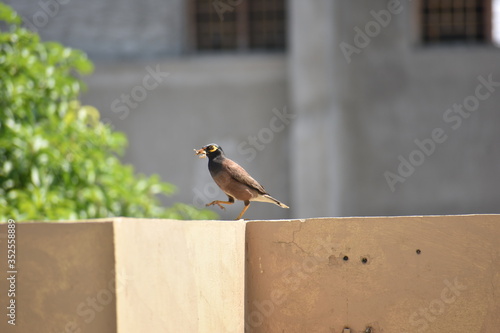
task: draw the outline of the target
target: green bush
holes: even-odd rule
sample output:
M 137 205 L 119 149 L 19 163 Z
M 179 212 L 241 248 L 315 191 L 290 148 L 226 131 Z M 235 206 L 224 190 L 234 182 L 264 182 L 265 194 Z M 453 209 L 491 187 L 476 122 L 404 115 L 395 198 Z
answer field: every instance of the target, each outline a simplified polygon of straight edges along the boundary
M 135 175 L 132 167 L 121 163 L 118 157 L 123 153 L 127 143 L 125 136 L 99 121 L 99 111 L 93 107 L 79 105 L 78 96 L 84 85 L 77 75 L 91 73 L 93 66 L 83 52 L 66 47 L 54 42 L 41 42 L 38 35 L 22 27 L 20 17 L 9 7 L 0 3 L 0 27 L 5 27 L 0 32 L 0 222 L 10 218 L 18 220 L 59 220 L 97 218 L 116 216 L 188 219 L 207 219 L 216 217 L 212 211 L 200 210 L 185 204 L 175 204 L 169 208 L 162 207 L 158 195 L 173 194 L 174 186 L 160 181 L 157 175 L 149 176 Z

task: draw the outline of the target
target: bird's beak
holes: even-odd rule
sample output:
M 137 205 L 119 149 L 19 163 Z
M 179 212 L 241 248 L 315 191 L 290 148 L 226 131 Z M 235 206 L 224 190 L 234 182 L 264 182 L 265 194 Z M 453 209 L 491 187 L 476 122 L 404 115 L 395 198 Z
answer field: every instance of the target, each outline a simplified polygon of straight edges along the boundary
M 205 158 L 206 156 L 206 152 L 204 148 L 202 148 L 198 150 L 194 149 L 195 152 L 198 157 L 199 155 L 199 158 Z

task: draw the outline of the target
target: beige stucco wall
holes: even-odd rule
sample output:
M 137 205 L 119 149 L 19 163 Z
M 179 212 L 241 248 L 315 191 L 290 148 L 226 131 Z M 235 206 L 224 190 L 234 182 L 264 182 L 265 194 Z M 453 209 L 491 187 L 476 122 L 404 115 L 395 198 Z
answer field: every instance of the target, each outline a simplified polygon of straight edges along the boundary
M 245 224 L 240 222 L 210 221 L 187 221 L 128 219 L 117 218 L 92 222 L 58 223 L 18 223 L 16 235 L 18 272 L 16 282 L 16 326 L 8 325 L 4 309 L 0 321 L 0 332 L 74 333 L 153 332 L 239 332 L 243 331 L 244 297 Z M 4 223 L 0 228 L 0 270 L 6 273 L 7 253 L 7 227 Z M 6 309 L 8 284 L 3 277 L 0 281 L 0 308 Z
M 7 324 L 8 288 L 7 273 L 7 229 L 5 224 L 0 225 L 0 269 L 2 278 L 0 280 L 0 305 L 1 311 L 0 332 L 16 332 L 23 333 L 34 332 L 66 333 L 89 332 L 116 332 L 115 276 L 114 271 L 115 265 L 113 235 L 113 224 L 109 222 L 78 222 L 74 223 L 16 223 L 16 295 L 16 326 Z
M 88 222 L 60 223 L 17 223 L 17 273 L 16 285 L 17 326 L 9 326 L 4 313 L 0 325 L 0 332 L 245 332 L 343 332 L 347 327 L 352 332 L 414 332 L 498 332 L 500 305 L 500 215 L 495 215 L 345 218 L 262 221 L 184 221 L 121 218 Z M 0 226 L 0 270 L 6 273 L 6 224 Z M 0 308 L 6 309 L 7 280 L 0 279 Z
M 244 299 L 244 282 L 245 224 L 236 222 L 212 221 L 183 221 L 127 219 L 115 221 L 115 249 L 117 265 L 127 277 L 117 295 L 117 318 L 118 332 L 123 333 L 152 332 L 221 332 L 234 333 L 243 331 Z
M 500 244 L 500 215 L 490 216 L 462 216 L 318 219 L 270 222 L 253 221 L 247 223 L 247 269 L 246 326 L 249 332 L 342 332 L 343 327 L 349 327 L 352 332 L 364 332 L 370 326 L 373 332 L 403 333 L 408 332 L 498 332 L 500 307 Z

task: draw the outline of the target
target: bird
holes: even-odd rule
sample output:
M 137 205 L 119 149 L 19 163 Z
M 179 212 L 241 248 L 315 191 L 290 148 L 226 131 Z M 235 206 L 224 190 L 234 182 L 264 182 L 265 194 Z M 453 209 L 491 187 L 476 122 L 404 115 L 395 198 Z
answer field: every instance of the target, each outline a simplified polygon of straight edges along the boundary
M 208 167 L 209 171 L 214 181 L 228 197 L 228 201 L 216 200 L 206 204 L 206 206 L 218 205 L 222 209 L 226 209 L 222 204 L 230 205 L 234 203 L 236 199 L 244 202 L 244 208 L 235 220 L 240 220 L 249 207 L 251 201 L 256 201 L 272 203 L 283 208 L 289 208 L 288 206 L 269 195 L 262 185 L 261 185 L 241 166 L 232 160 L 226 157 L 223 150 L 219 145 L 213 143 L 202 147 L 201 149 L 193 149 L 200 158 L 209 157 Z

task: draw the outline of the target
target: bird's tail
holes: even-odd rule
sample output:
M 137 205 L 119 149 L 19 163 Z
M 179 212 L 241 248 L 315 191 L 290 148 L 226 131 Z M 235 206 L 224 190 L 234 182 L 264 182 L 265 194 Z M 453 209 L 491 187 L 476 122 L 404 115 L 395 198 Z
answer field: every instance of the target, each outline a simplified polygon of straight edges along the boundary
M 258 201 L 260 201 L 272 203 L 277 205 L 283 208 L 289 208 L 289 207 L 278 200 L 274 198 L 267 194 L 264 194 L 253 200 Z

